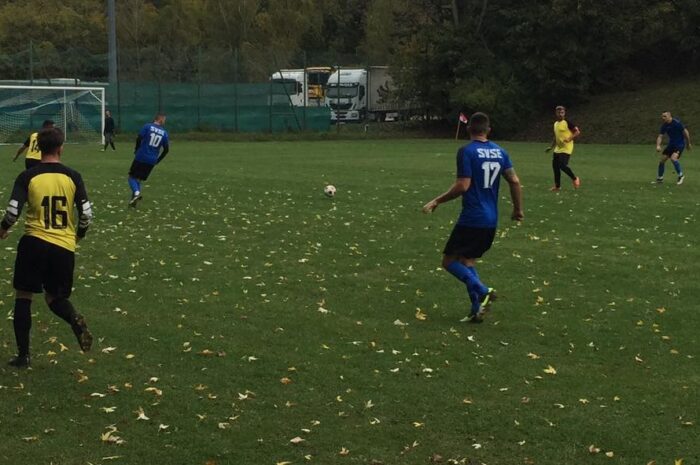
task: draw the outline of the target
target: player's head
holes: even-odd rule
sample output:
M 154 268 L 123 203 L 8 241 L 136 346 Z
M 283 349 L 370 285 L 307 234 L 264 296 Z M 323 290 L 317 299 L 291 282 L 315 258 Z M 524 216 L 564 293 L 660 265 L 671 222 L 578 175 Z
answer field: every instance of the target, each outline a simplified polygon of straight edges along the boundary
M 490 125 L 490 120 L 487 114 L 480 112 L 472 114 L 469 120 L 468 127 L 469 134 L 472 136 L 487 136 L 491 130 Z
M 43 157 L 53 155 L 60 156 L 62 153 L 64 141 L 64 135 L 61 129 L 53 127 L 43 128 L 38 132 L 37 141 L 38 145 Z
M 108 117 L 112 116 L 111 115 L 111 111 L 109 110 L 105 110 L 105 115 Z
M 665 111 L 661 113 L 661 118 L 664 123 L 669 123 L 673 120 L 672 115 L 670 111 Z
M 560 105 L 555 107 L 555 115 L 556 115 L 558 119 L 562 120 L 565 118 L 566 114 L 566 109 L 564 106 Z
M 154 118 L 154 122 L 160 125 L 164 125 L 166 120 L 166 114 L 162 112 L 158 112 L 155 116 Z
M 56 125 L 55 124 L 53 120 L 45 120 L 42 124 L 42 129 L 47 128 L 52 128 Z

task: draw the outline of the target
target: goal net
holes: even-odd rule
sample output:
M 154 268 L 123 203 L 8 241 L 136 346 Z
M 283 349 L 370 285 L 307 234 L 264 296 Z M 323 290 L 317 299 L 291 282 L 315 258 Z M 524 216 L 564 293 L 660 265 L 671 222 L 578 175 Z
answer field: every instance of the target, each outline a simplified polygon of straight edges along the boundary
M 31 133 L 37 131 L 45 120 L 51 120 L 64 131 L 67 143 L 103 143 L 105 91 L 103 87 L 17 86 L 8 86 L 0 85 L 0 143 L 23 143 Z

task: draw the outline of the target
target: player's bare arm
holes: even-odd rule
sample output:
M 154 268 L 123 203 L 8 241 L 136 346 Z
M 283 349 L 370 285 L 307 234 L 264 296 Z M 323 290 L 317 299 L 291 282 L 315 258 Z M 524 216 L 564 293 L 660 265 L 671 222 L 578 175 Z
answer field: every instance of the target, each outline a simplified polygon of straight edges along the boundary
M 581 133 L 580 129 L 576 126 L 575 126 L 572 131 L 572 133 L 570 137 L 563 140 L 567 143 L 570 142 L 577 138 Z
M 423 206 L 422 211 L 425 213 L 430 213 L 436 209 L 438 205 L 452 200 L 460 196 L 469 189 L 471 182 L 471 178 L 463 177 L 459 177 L 449 190 L 429 202 Z
M 687 149 L 690 150 L 692 149 L 692 146 L 690 138 L 689 131 L 686 129 L 684 129 L 683 132 L 686 144 Z
M 17 151 L 13 159 L 13 161 L 16 161 L 20 156 L 28 147 L 28 145 L 22 145 Z
M 556 138 L 553 138 L 552 142 L 545 150 L 546 154 L 547 153 L 553 150 L 556 145 Z
M 524 218 L 522 203 L 522 194 L 521 185 L 518 176 L 513 168 L 510 168 L 504 171 L 503 176 L 509 184 L 511 198 L 513 205 L 513 211 L 511 217 L 511 219 L 518 221 L 522 221 Z
M 656 142 L 656 150 L 657 152 L 661 152 L 661 144 L 663 139 L 663 135 L 661 134 L 660 133 L 657 137 Z

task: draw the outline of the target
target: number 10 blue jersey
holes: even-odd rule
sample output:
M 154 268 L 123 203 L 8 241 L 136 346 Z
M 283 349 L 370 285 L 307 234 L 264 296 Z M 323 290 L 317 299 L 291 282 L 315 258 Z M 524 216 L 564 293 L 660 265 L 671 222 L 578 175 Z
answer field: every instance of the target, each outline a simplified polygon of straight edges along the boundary
M 168 147 L 169 144 L 168 133 L 162 126 L 152 123 L 145 124 L 139 133 L 140 140 L 140 144 L 135 154 L 135 159 L 140 162 L 155 165 L 160 154 L 161 147 Z

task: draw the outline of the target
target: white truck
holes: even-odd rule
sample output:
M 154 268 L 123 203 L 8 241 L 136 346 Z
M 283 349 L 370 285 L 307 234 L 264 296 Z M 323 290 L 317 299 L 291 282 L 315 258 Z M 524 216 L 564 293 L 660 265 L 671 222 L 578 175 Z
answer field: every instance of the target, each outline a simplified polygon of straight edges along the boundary
M 309 67 L 305 69 L 283 69 L 276 72 L 271 75 L 270 80 L 275 83 L 284 84 L 283 89 L 275 91 L 275 103 L 290 102 L 292 106 L 297 107 L 309 106 L 314 107 L 319 107 L 325 105 L 324 93 L 326 84 L 332 71 L 332 67 Z
M 326 103 L 331 109 L 331 121 L 335 122 L 339 121 L 356 122 L 366 119 L 381 121 L 393 120 L 397 118 L 402 107 L 398 101 L 391 96 L 393 82 L 386 66 L 373 66 L 366 68 L 342 68 L 331 75 L 328 80 L 326 90 Z
M 285 95 L 276 93 L 273 100 L 278 103 L 282 103 L 287 100 L 290 101 L 292 106 L 301 107 L 308 105 L 308 93 L 305 88 L 307 85 L 304 69 L 283 69 L 272 74 L 270 80 L 275 83 L 283 84 Z

